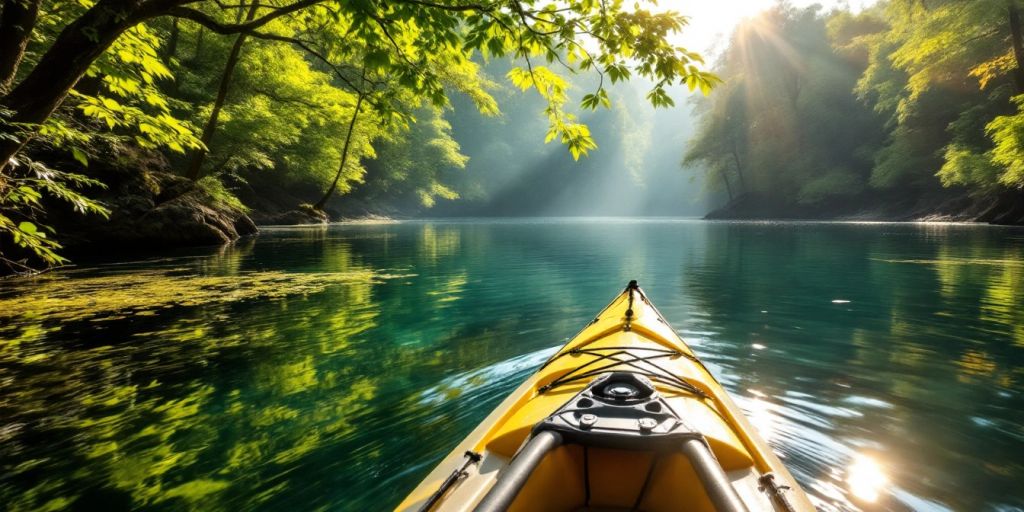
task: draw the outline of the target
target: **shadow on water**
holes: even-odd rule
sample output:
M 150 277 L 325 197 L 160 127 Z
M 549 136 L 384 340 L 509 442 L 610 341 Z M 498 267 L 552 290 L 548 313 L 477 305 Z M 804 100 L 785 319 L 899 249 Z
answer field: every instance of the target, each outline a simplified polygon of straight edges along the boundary
M 553 350 L 589 320 L 629 278 L 638 278 L 669 320 L 705 359 L 823 510 L 996 510 L 1023 506 L 1024 450 L 1024 232 L 979 226 L 867 224 L 751 224 L 606 220 L 601 221 L 431 222 L 270 230 L 254 241 L 224 250 L 130 263 L 92 266 L 0 284 L 0 499 L 11 510 L 118 510 L 384 509 L 396 504 L 440 458 Z

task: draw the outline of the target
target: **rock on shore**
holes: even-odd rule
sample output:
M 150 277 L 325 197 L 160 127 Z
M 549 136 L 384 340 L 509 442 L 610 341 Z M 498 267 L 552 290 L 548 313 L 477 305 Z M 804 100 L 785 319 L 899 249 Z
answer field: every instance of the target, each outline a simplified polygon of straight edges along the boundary
M 103 180 L 109 188 L 89 192 L 90 196 L 104 203 L 112 212 L 108 220 L 95 215 L 83 215 L 55 205 L 49 212 L 47 221 L 56 228 L 58 239 L 70 250 L 104 251 L 109 250 L 145 250 L 163 248 L 227 244 L 241 237 L 258 233 L 257 227 L 245 212 L 221 201 L 190 180 L 176 175 L 160 171 L 132 170 L 112 170 L 104 173 Z

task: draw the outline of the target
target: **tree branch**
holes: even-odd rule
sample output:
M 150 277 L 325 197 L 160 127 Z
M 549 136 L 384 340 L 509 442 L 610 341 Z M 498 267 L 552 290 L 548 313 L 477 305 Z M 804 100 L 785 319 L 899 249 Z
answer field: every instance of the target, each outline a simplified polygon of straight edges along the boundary
M 471 11 L 486 12 L 494 11 L 497 2 L 490 4 L 471 3 L 469 4 L 458 4 L 450 5 L 437 3 L 425 0 L 396 0 L 397 3 L 411 4 L 457 12 Z
M 147 5 L 140 11 L 141 21 L 150 18 L 165 15 L 187 19 L 196 22 L 213 31 L 220 34 L 228 34 L 249 33 L 282 16 L 326 2 L 328 0 L 300 0 L 291 4 L 278 8 L 267 14 L 248 22 L 235 24 L 224 23 L 198 10 L 178 4 L 162 10 L 155 7 L 147 9 Z M 165 2 L 149 4 L 155 6 Z
M 390 42 L 397 53 L 410 67 L 419 70 L 419 67 L 411 61 L 389 31 L 385 20 L 374 13 L 367 13 L 370 18 L 374 20 Z
M 247 34 L 252 38 L 288 43 L 296 46 L 312 57 L 326 65 L 338 79 L 342 81 L 351 91 L 359 95 L 367 96 L 365 101 L 370 103 L 375 109 L 380 110 L 380 106 L 370 95 L 371 91 L 365 90 L 365 84 L 368 83 L 374 88 L 385 84 L 362 76 L 363 86 L 356 86 L 343 72 L 345 68 L 355 69 L 355 67 L 336 64 L 329 59 L 320 51 L 314 48 L 309 42 L 296 38 L 253 31 Z

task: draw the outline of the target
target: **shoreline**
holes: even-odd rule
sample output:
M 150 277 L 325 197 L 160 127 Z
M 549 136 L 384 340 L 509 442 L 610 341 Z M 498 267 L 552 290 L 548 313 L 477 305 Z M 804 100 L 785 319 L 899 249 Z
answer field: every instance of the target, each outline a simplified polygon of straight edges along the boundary
M 506 216 L 498 217 L 470 216 L 455 216 L 451 217 L 410 217 L 388 218 L 351 218 L 319 224 L 288 224 L 258 225 L 259 229 L 278 230 L 340 226 L 377 225 L 423 223 L 431 222 L 457 224 L 472 223 L 506 223 L 567 222 L 592 223 L 609 222 L 632 223 L 673 223 L 678 222 L 766 224 L 770 223 L 787 224 L 900 224 L 979 226 L 1004 227 L 1024 227 L 1019 224 L 994 224 L 982 221 L 950 218 L 927 218 L 905 219 L 862 217 L 811 218 L 765 217 L 721 218 L 702 216 L 626 216 L 616 217 L 594 216 Z
M 1016 226 L 1024 226 L 1024 190 L 1007 190 L 984 196 L 972 196 L 962 191 L 942 191 L 902 196 L 896 193 L 868 194 L 858 197 L 812 204 L 802 204 L 783 199 L 772 198 L 751 194 L 744 195 L 706 214 L 704 218 L 708 220 L 771 220 L 778 221 L 811 220 L 830 222 L 899 222 L 928 223 L 959 223 Z
M 77 268 L 104 265 L 128 264 L 150 260 L 185 257 L 202 257 L 234 247 L 240 247 L 255 243 L 262 231 L 275 232 L 297 231 L 309 229 L 328 229 L 333 226 L 375 226 L 424 223 L 461 224 L 494 224 L 579 223 L 583 224 L 616 223 L 656 224 L 687 223 L 769 225 L 817 225 L 832 224 L 873 226 L 878 225 L 926 225 L 971 228 L 1024 229 L 1024 225 L 996 224 L 978 221 L 935 218 L 907 219 L 887 219 L 855 217 L 825 219 L 801 218 L 724 218 L 659 216 L 655 217 L 418 217 L 396 218 L 377 216 L 350 218 L 323 224 L 260 225 L 258 231 L 221 244 L 187 245 L 180 246 L 162 245 L 142 247 L 136 245 L 112 246 L 98 243 L 78 245 L 69 255 L 72 261 L 67 265 L 46 270 L 51 271 L 73 270 Z M 0 279 L 37 275 L 37 273 L 2 275 Z

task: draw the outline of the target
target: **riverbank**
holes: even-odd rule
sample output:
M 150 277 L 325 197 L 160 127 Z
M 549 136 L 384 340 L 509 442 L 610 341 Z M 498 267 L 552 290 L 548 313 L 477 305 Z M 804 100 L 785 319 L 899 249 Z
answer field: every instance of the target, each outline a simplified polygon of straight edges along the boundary
M 89 170 L 90 176 L 102 182 L 106 187 L 93 187 L 85 192 L 110 210 L 109 216 L 83 215 L 68 205 L 56 202 L 47 205 L 46 223 L 54 229 L 54 235 L 62 246 L 61 254 L 76 259 L 80 257 L 151 254 L 182 248 L 225 245 L 259 233 L 259 226 L 324 224 L 343 221 L 383 221 L 391 218 L 379 215 L 347 216 L 340 210 L 337 198 L 328 205 L 327 212 L 317 211 L 308 206 L 308 197 L 315 197 L 320 192 L 311 186 L 309 190 L 282 187 L 271 180 L 255 179 L 251 180 L 227 179 L 223 182 L 210 178 L 193 181 L 167 171 L 165 163 L 159 162 L 150 168 L 122 167 L 108 161 Z
M 1001 225 L 1024 225 L 1024 191 L 1011 190 L 985 196 L 972 196 L 963 191 L 955 190 L 938 190 L 918 195 L 889 193 L 876 193 L 811 204 L 803 204 L 760 196 L 756 194 L 747 194 L 707 214 L 704 218 L 710 220 L 805 220 L 862 221 L 923 222 L 974 222 Z
M 328 212 L 318 212 L 303 203 L 303 197 L 317 195 L 316 189 L 302 190 L 273 186 L 272 181 L 227 181 L 226 185 L 210 178 L 195 182 L 163 170 L 126 169 L 110 166 L 90 172 L 107 186 L 88 190 L 90 196 L 103 203 L 110 211 L 109 217 L 82 214 L 63 204 L 56 203 L 48 207 L 47 223 L 54 229 L 56 238 L 62 245 L 61 254 L 75 262 L 115 261 L 125 258 L 160 256 L 194 248 L 225 246 L 258 235 L 262 226 L 294 226 L 336 223 L 355 223 L 374 224 L 395 222 L 391 216 L 372 213 L 352 214 L 343 209 L 344 201 L 337 198 L 328 204 Z
M 111 217 L 84 216 L 67 208 L 51 207 L 49 220 L 64 248 L 63 253 L 76 261 L 101 255 L 106 258 L 122 255 L 158 254 L 178 248 L 224 245 L 258 233 L 260 226 L 325 224 L 333 222 L 382 223 L 410 217 L 407 213 L 376 209 L 365 202 L 342 197 L 335 198 L 327 205 L 326 212 L 318 212 L 308 206 L 309 199 L 320 194 L 315 187 L 283 186 L 271 179 L 255 173 L 244 180 L 227 180 L 224 186 L 214 179 L 194 182 L 162 170 L 123 169 L 113 166 L 102 171 L 101 178 L 108 188 L 89 192 L 111 209 Z M 1013 191 L 990 197 L 973 197 L 960 190 L 939 189 L 925 194 L 868 194 L 810 205 L 786 202 L 749 194 L 707 214 L 704 218 L 711 220 L 781 220 L 973 222 L 1024 226 L 1024 192 Z
M 258 233 L 258 228 L 248 214 L 248 208 L 236 199 L 215 180 L 192 181 L 163 171 L 108 169 L 103 172 L 102 182 L 107 186 L 86 192 L 109 209 L 109 216 L 85 215 L 64 204 L 52 204 L 47 209 L 46 223 L 54 228 L 56 237 L 68 254 L 96 251 L 109 252 L 131 252 L 182 247 L 222 245 Z

